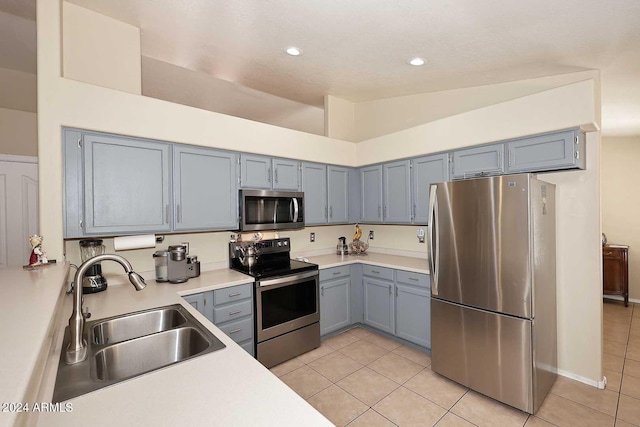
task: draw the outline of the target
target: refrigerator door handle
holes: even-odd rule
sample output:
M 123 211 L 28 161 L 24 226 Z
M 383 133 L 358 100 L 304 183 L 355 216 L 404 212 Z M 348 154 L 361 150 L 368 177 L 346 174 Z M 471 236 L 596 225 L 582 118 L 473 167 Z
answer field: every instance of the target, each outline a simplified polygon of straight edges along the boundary
M 438 295 L 438 276 L 437 263 L 439 256 L 439 242 L 437 226 L 438 225 L 437 212 L 437 185 L 431 185 L 430 189 L 429 212 L 428 235 L 428 245 L 430 268 L 430 273 L 432 277 L 432 295 Z

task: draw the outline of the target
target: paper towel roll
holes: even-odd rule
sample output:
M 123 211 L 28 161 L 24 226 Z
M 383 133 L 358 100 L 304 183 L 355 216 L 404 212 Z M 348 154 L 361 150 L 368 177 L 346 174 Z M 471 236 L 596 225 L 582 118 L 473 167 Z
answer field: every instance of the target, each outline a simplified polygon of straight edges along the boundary
M 113 242 L 115 251 L 119 251 L 135 249 L 147 248 L 151 248 L 156 246 L 156 238 L 154 234 L 150 234 L 148 235 L 137 235 L 131 236 L 115 237 Z

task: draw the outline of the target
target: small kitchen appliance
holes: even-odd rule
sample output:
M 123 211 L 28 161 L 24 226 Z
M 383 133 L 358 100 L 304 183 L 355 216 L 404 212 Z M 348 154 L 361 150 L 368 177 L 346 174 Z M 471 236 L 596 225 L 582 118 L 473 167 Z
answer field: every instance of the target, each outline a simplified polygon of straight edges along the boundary
M 254 293 L 255 309 L 255 354 L 259 362 L 269 368 L 320 346 L 319 282 L 318 265 L 290 259 L 290 238 L 279 238 L 259 241 L 241 242 L 243 241 L 229 242 L 230 268 L 251 276 L 255 279 Z M 247 256 L 252 253 L 260 256 L 254 256 L 254 261 L 248 261 Z
M 338 244 L 336 250 L 336 254 L 339 255 L 348 255 L 349 250 L 349 246 L 346 243 L 346 237 L 339 237 L 338 240 Z
M 188 244 L 170 245 L 167 250 L 156 251 L 153 255 L 155 263 L 156 282 L 183 283 L 191 278 L 200 276 L 200 263 L 195 256 L 188 256 Z
M 239 230 L 244 231 L 278 230 L 297 229 L 304 228 L 304 193 L 300 192 L 244 189 L 239 191 L 239 215 L 240 219 Z
M 107 280 L 102 274 L 101 266 L 100 263 L 96 263 L 87 270 L 82 280 L 83 294 L 95 293 L 103 291 L 107 289 Z M 102 239 L 88 239 L 79 241 L 81 259 L 83 263 L 89 259 L 105 253 L 105 247 Z

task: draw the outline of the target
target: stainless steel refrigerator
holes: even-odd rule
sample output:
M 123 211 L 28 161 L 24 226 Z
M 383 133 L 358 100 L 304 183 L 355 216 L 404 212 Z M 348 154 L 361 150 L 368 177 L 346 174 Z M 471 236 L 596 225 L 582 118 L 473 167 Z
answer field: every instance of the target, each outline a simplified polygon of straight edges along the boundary
M 540 406 L 555 380 L 557 372 L 555 209 L 555 186 L 537 179 L 532 174 L 520 174 L 438 183 L 430 186 L 429 254 L 431 273 L 431 316 L 432 370 L 483 394 L 529 413 L 534 413 Z

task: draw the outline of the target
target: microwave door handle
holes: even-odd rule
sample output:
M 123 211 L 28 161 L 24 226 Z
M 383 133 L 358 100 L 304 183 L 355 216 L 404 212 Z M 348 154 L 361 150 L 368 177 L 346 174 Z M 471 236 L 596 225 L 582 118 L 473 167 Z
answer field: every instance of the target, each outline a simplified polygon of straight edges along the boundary
M 273 224 L 277 224 L 277 220 L 278 204 L 279 200 L 277 197 L 275 200 L 273 214 Z
M 293 208 L 294 206 L 293 221 L 295 223 L 297 223 L 298 219 L 299 211 L 298 201 L 296 197 L 293 197 L 292 200 Z

